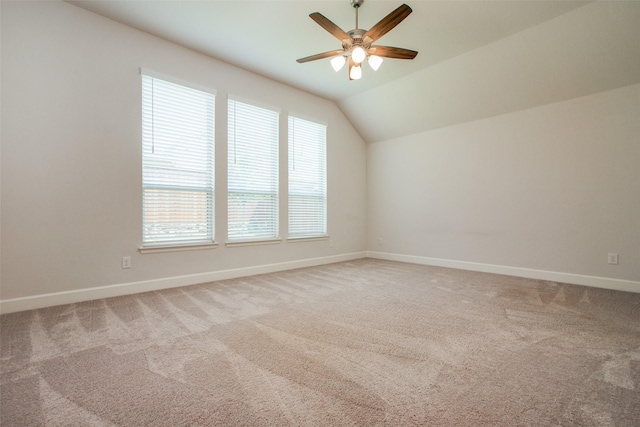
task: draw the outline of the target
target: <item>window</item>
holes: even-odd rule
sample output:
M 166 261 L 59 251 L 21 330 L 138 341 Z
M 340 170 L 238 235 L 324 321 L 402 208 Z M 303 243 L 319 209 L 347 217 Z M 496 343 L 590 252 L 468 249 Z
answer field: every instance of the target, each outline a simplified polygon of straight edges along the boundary
M 202 243 L 213 243 L 214 237 L 214 94 L 179 85 L 153 77 L 143 72 L 142 79 L 143 208 L 143 246 L 157 246 Z
M 228 105 L 228 241 L 257 240 L 274 239 L 278 237 L 278 174 L 279 112 L 229 99 Z
M 310 237 L 327 235 L 326 218 L 326 126 L 298 118 L 290 116 L 288 122 L 288 154 L 289 162 L 288 211 L 289 237 Z

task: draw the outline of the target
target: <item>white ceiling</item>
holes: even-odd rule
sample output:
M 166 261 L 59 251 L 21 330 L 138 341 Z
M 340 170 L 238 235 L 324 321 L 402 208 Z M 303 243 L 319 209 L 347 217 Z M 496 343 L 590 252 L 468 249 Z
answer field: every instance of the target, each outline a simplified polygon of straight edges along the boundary
M 394 92 L 410 96 L 432 71 L 448 67 L 456 58 L 472 55 L 474 51 L 524 34 L 565 14 L 569 15 L 592 5 L 583 1 L 435 1 L 405 0 L 414 12 L 375 44 L 401 47 L 420 51 L 413 61 L 387 59 L 376 73 L 365 65 L 362 80 L 349 82 L 346 67 L 337 74 L 331 68 L 328 59 L 298 65 L 295 59 L 340 48 L 340 42 L 309 18 L 310 13 L 318 11 L 346 31 L 355 28 L 355 13 L 349 0 L 231 1 L 67 0 L 75 5 L 234 65 L 317 95 L 336 101 L 365 139 L 371 141 L 393 137 L 503 112 L 502 110 L 528 108 L 532 103 L 505 100 L 503 108 L 495 108 L 475 114 L 469 110 L 459 117 L 451 105 L 452 115 L 427 123 L 414 112 L 428 107 L 429 99 L 411 102 L 409 106 L 402 103 L 375 106 L 370 103 L 380 95 L 395 97 Z M 359 12 L 359 27 L 368 29 L 402 3 L 398 1 L 366 0 Z M 560 34 L 560 40 L 544 40 L 544 45 L 553 51 L 555 42 L 562 42 L 566 38 Z M 640 34 L 637 29 L 622 42 L 625 46 Z M 546 98 L 538 96 L 532 104 L 554 100 L 552 95 Z M 361 105 L 367 105 L 367 118 L 363 117 Z M 634 55 L 638 48 L 626 46 Z M 531 57 L 536 61 L 543 59 L 545 55 Z M 632 19 L 640 16 L 635 7 Z M 634 26 L 636 21 L 623 23 Z M 528 56 L 523 50 L 518 56 Z M 446 100 L 447 94 L 437 94 Z M 434 95 L 427 90 L 425 96 Z M 411 111 L 402 110 L 403 105 Z
M 240 67 L 304 90 L 336 101 L 370 89 L 527 28 L 583 5 L 585 2 L 555 1 L 423 1 L 407 0 L 413 10 L 412 14 L 375 44 L 403 47 L 420 52 L 414 61 L 387 60 L 377 73 L 365 67 L 363 79 L 349 82 L 346 68 L 339 73 L 332 72 L 328 59 L 302 64 L 297 64 L 296 59 L 314 54 L 341 48 L 340 42 L 309 18 L 310 13 L 318 11 L 346 31 L 355 28 L 355 11 L 348 0 L 301 1 L 150 1 L 75 0 L 70 3 Z M 359 27 L 368 29 L 401 4 L 402 0 L 390 1 L 366 0 L 359 12 Z

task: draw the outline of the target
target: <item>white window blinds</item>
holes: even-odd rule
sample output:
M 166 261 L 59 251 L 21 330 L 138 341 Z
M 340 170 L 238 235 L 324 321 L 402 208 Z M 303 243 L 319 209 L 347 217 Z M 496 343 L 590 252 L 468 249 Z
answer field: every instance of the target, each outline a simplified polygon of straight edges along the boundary
M 289 116 L 288 123 L 288 157 L 289 161 L 288 206 L 288 231 L 289 237 L 309 237 L 326 235 L 327 231 L 326 208 L 326 126 L 295 117 Z
M 213 94 L 175 84 L 143 74 L 142 81 L 143 209 L 143 245 L 149 246 L 214 242 L 214 116 L 215 98 Z
M 279 113 L 235 100 L 229 99 L 228 105 L 228 241 L 255 240 L 278 238 L 278 139 Z

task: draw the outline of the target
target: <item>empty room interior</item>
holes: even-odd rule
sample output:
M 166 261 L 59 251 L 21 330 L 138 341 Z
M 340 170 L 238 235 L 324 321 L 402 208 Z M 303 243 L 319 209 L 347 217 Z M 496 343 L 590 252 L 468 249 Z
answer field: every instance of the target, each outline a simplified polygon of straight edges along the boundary
M 376 0 L 286 1 L 1 1 L 0 258 L 0 425 L 404 426 L 640 426 L 640 1 L 380 1 Z

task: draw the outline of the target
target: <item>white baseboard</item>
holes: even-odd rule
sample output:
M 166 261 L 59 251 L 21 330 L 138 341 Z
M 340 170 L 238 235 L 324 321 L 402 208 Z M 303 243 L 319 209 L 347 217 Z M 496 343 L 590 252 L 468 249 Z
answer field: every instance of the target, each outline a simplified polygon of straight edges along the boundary
M 178 287 L 229 279 L 301 268 L 365 258 L 365 251 L 346 254 L 255 266 L 173 277 L 126 283 L 51 293 L 19 298 L 0 300 L 0 314 L 41 308 L 86 301 Z
M 640 282 L 600 277 L 496 265 L 426 257 L 370 251 L 352 253 L 325 257 L 210 272 L 104 286 L 71 291 L 65 291 L 5 300 L 0 300 L 0 314 L 28 310 L 138 293 L 249 276 L 365 258 L 366 257 L 394 261 L 506 275 L 617 290 L 640 293 Z
M 592 276 L 515 267 L 469 262 L 435 258 L 369 251 L 365 256 L 372 258 L 426 265 L 506 275 L 557 282 L 581 285 L 600 288 L 640 293 L 640 282 L 634 281 Z

